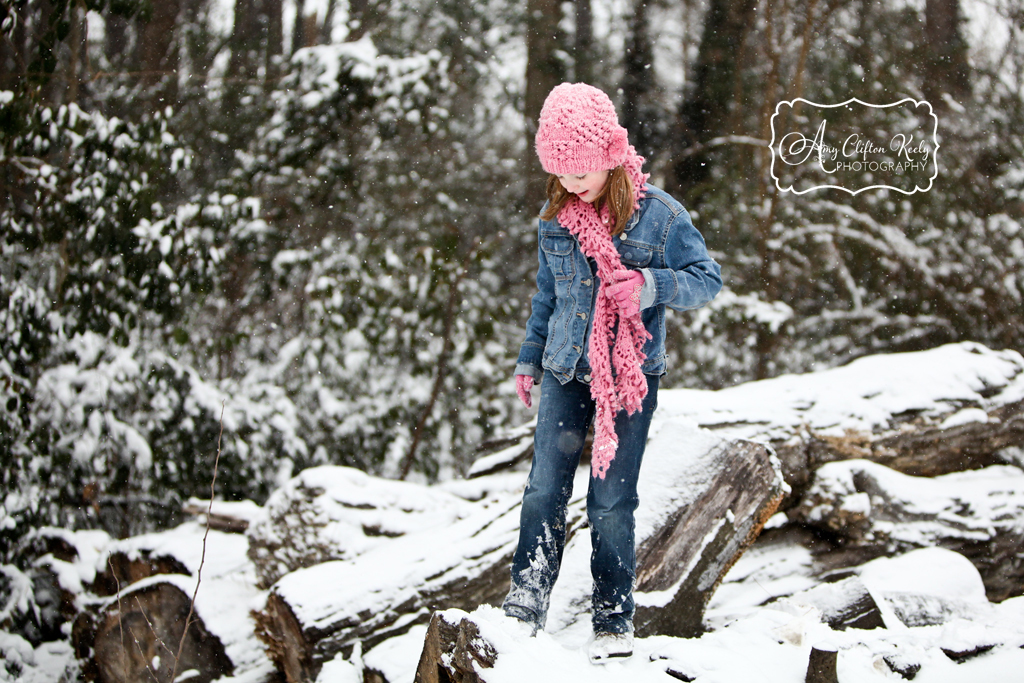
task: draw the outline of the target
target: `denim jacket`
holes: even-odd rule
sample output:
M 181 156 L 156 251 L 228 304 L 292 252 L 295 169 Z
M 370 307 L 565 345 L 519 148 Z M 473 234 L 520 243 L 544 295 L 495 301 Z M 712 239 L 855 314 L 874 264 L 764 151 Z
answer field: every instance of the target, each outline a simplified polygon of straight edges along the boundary
M 643 322 L 652 337 L 643 348 L 646 358 L 642 368 L 645 374 L 660 375 L 666 372 L 665 329 L 665 306 L 681 311 L 699 308 L 710 302 L 722 288 L 720 266 L 708 254 L 705 243 L 682 205 L 662 190 L 646 184 L 645 194 L 622 234 L 613 239 L 624 267 L 641 271 L 645 279 L 641 300 Z M 525 338 L 517 361 L 516 374 L 528 374 L 539 380 L 543 369 L 549 370 L 563 385 L 577 375 L 584 382 L 590 381 L 587 351 L 594 307 L 599 287 L 595 264 L 584 255 L 576 238 L 556 221 L 539 220 L 537 292 L 534 296 Z

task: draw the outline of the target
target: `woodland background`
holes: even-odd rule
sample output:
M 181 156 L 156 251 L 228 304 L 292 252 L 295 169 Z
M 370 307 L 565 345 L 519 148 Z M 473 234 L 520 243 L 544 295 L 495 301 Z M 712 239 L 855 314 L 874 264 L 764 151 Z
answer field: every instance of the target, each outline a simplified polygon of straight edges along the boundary
M 261 501 L 292 473 L 317 464 L 343 464 L 392 478 L 446 479 L 467 471 L 476 445 L 525 417 L 509 380 L 528 310 L 536 264 L 535 224 L 544 178 L 530 143 L 543 97 L 562 80 L 591 82 L 611 93 L 654 182 L 683 200 L 723 269 L 727 289 L 705 310 L 669 316 L 671 369 L 662 386 L 715 389 L 748 380 L 835 366 L 867 354 L 916 350 L 964 340 L 1024 351 L 1024 106 L 1024 3 L 1019 0 L 883 2 L 864 0 L 483 0 L 324 0 L 159 0 L 7 0 L 0 9 L 0 561 L 11 562 L 21 537 L 33 527 L 100 528 L 121 537 L 176 523 L 189 496 L 207 496 L 219 452 L 218 497 Z M 926 98 L 939 114 L 939 175 L 931 191 L 905 196 L 894 192 L 783 194 L 769 177 L 770 118 L 778 101 L 797 97 L 830 104 L 854 97 L 873 103 Z

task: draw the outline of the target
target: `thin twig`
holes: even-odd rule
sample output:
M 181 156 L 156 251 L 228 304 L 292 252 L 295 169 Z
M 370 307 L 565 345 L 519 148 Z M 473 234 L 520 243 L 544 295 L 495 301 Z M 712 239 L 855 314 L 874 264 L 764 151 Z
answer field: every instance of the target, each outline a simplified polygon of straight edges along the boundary
M 126 650 L 124 647 L 124 630 L 123 625 L 120 592 L 120 583 L 110 555 L 108 553 L 108 565 L 111 570 L 111 574 L 115 582 L 116 590 L 116 600 L 120 641 L 122 645 L 122 667 L 126 673 L 128 666 L 126 658 Z
M 140 599 L 136 594 L 135 598 L 139 611 L 149 627 L 154 637 L 155 643 L 161 647 L 170 655 L 174 658 L 175 654 L 164 641 L 157 633 L 155 626 L 144 609 Z
M 210 490 L 210 499 L 207 514 L 207 521 L 203 539 L 201 560 L 197 573 L 197 582 L 190 603 L 190 608 L 185 623 L 184 629 L 180 640 L 172 674 L 169 680 L 173 683 L 176 679 L 177 670 L 187 634 L 192 621 L 195 601 L 201 582 L 201 575 L 205 560 L 207 540 L 210 529 L 210 517 L 212 513 L 212 506 L 219 463 L 224 426 L 223 419 L 226 401 L 222 402 L 222 409 L 220 417 L 220 427 L 213 473 Z
M 138 638 L 134 633 L 130 627 L 129 632 L 136 647 L 139 652 L 142 661 L 147 671 L 149 671 L 155 681 L 159 681 L 159 677 L 158 675 L 151 665 L 150 661 L 147 660 L 147 655 L 142 649 Z M 127 675 L 128 671 L 123 672 Z

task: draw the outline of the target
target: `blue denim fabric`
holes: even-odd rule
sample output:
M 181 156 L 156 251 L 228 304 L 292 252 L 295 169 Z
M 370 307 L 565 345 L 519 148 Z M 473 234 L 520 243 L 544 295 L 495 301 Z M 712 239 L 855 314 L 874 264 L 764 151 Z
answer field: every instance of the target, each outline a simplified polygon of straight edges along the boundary
M 660 375 L 666 372 L 665 331 L 665 307 L 683 311 L 698 308 L 713 300 L 722 287 L 720 265 L 709 256 L 703 238 L 693 225 L 686 210 L 672 196 L 648 184 L 638 210 L 633 214 L 624 232 L 613 240 L 625 267 L 641 271 L 645 277 L 645 303 L 652 304 L 642 311 L 642 320 L 652 336 L 643 349 L 646 357 L 643 367 L 644 374 Z M 539 380 L 543 370 L 550 370 L 564 384 L 588 367 L 587 344 L 599 282 L 592 264 L 582 252 L 575 237 L 556 221 L 539 220 L 537 293 L 533 298 L 526 336 L 517 359 L 516 374 L 529 374 Z M 653 299 L 649 292 L 651 282 L 654 288 Z
M 578 381 L 562 384 L 551 372 L 544 372 L 542 384 L 532 466 L 523 499 L 519 542 L 512 562 L 512 586 L 503 606 L 506 613 L 542 629 L 546 620 L 551 591 L 559 572 L 566 535 L 566 510 L 587 432 L 594 415 L 594 405 L 588 385 Z M 590 477 L 587 505 L 592 545 L 591 569 L 594 581 L 592 600 L 592 619 L 595 632 L 623 633 L 630 631 L 635 607 L 632 595 L 636 572 L 634 512 L 638 504 L 637 482 L 652 416 L 657 404 L 659 376 L 647 375 L 648 393 L 641 412 L 628 416 L 622 411 L 616 418 L 616 431 L 619 441 L 617 452 L 604 479 Z

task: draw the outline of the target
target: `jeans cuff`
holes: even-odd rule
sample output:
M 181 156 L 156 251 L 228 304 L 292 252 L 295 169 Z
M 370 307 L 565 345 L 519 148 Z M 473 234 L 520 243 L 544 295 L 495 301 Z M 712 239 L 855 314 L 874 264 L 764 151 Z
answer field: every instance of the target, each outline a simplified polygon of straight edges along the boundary
M 538 615 L 532 610 L 524 606 L 511 604 L 504 604 L 503 608 L 505 615 L 509 617 L 518 619 L 531 625 L 536 629 L 540 629 L 540 625 Z

